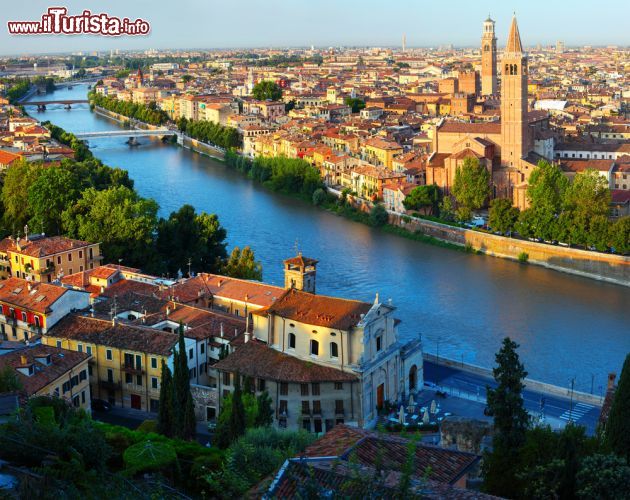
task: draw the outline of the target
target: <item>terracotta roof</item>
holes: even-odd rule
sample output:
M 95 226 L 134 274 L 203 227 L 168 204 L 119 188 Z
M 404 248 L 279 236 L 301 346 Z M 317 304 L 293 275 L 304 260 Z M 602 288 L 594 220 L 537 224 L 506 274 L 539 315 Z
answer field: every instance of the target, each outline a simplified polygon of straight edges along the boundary
M 269 307 L 253 313 L 262 315 L 275 314 L 288 319 L 292 319 L 306 324 L 341 330 L 348 330 L 357 325 L 361 319 L 361 315 L 365 315 L 371 309 L 371 304 L 363 302 L 307 293 L 294 289 L 289 289 Z
M 611 170 L 613 166 L 613 160 L 607 159 L 568 159 L 560 158 L 560 165 L 563 171 L 568 172 L 581 172 L 588 169 L 592 169 L 600 171 L 607 172 Z
M 87 354 L 44 345 L 36 345 L 16 350 L 0 356 L 0 369 L 8 366 L 15 369 L 22 386 L 22 391 L 29 396 L 35 394 L 39 391 L 65 374 L 70 370 L 89 358 Z M 33 375 L 26 375 L 16 369 L 19 367 L 24 367 L 32 365 L 34 369 Z M 49 354 L 51 357 L 51 362 L 48 366 L 35 358 L 44 358 Z M 25 364 L 24 361 L 23 357 L 27 359 Z
M 23 255 L 40 258 L 88 246 L 94 244 L 84 241 L 71 239 L 63 236 L 54 236 L 50 237 L 39 237 L 36 239 L 31 239 L 19 238 L 20 249 L 18 249 L 16 240 L 9 238 L 2 240 L 3 245 L 0 248 L 5 251 L 9 251 Z
M 48 332 L 47 336 L 77 340 L 93 344 L 135 351 L 168 356 L 179 339 L 176 334 L 153 329 L 119 323 L 114 325 L 109 321 L 76 314 L 69 314 L 59 322 Z
M 20 158 L 20 155 L 7 151 L 0 149 L 0 165 L 8 165 L 17 160 Z
M 359 463 L 370 465 L 374 464 L 377 454 L 381 453 L 381 459 L 384 467 L 388 469 L 401 470 L 406 460 L 408 439 L 392 435 L 385 435 L 344 425 L 340 425 L 331 430 L 305 450 L 305 456 L 339 456 L 347 459 L 351 454 L 356 457 Z M 467 471 L 480 460 L 480 456 L 470 453 L 462 452 L 418 443 L 414 464 L 415 471 L 418 476 L 422 476 L 428 467 L 432 468 L 429 478 L 438 481 L 453 484 Z M 339 452 L 345 444 L 345 449 Z
M 614 189 L 610 191 L 611 195 L 611 201 L 614 203 L 622 203 L 622 204 L 630 202 L 630 190 Z
M 478 134 L 501 134 L 501 126 L 500 122 L 489 122 L 471 123 L 465 122 L 447 121 L 438 129 L 438 133 L 453 133 Z
M 175 296 L 178 302 L 186 303 L 197 300 L 200 295 L 212 295 L 230 300 L 245 302 L 262 307 L 269 306 L 285 292 L 284 288 L 253 281 L 239 279 L 218 275 L 202 273 L 181 283 L 177 284 L 158 293 L 161 297 Z
M 315 265 L 320 261 L 307 257 L 303 257 L 300 252 L 298 256 L 285 260 L 284 263 L 285 264 L 303 267 Z
M 278 351 L 257 340 L 252 340 L 242 344 L 231 354 L 213 366 L 220 371 L 238 372 L 242 375 L 278 381 L 302 383 L 313 382 L 335 382 L 354 381 L 358 380 L 356 376 L 350 373 L 294 357 Z
M 70 291 L 65 287 L 44 283 L 31 282 L 18 278 L 12 277 L 4 281 L 0 282 L 0 302 L 37 312 L 44 313 L 48 312 L 50 307 L 63 295 Z

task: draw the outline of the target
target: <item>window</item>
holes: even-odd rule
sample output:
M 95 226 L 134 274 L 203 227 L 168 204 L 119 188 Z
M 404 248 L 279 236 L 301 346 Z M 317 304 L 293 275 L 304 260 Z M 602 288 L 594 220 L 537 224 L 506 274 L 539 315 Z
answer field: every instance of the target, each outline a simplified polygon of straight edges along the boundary
M 289 333 L 289 348 L 294 349 L 295 349 L 296 343 L 296 337 L 294 333 Z
M 382 336 L 377 336 L 376 339 L 376 348 L 377 352 L 381 351 L 382 349 Z
M 288 413 L 288 401 L 286 400 L 280 400 L 279 403 L 279 413 L 286 416 Z
M 72 260 L 72 254 L 70 253 L 68 253 L 68 262 L 71 262 Z
M 79 383 L 79 379 L 78 375 L 76 375 L 71 378 L 71 387 L 74 387 L 78 385 Z
M 344 412 L 344 407 L 343 400 L 335 400 L 335 413 L 339 415 L 343 414 Z
M 308 400 L 303 400 L 302 403 L 302 414 L 306 415 L 310 415 L 310 405 Z
M 316 340 L 311 340 L 310 343 L 310 351 L 311 355 L 318 356 L 319 354 L 319 342 Z
M 230 373 L 228 372 L 224 372 L 223 375 L 223 384 L 226 385 L 230 385 Z
M 337 390 L 343 390 L 343 383 L 341 382 L 335 382 L 334 385 L 334 389 Z
M 194 350 L 192 349 L 193 348 L 189 349 L 189 359 L 193 359 L 194 354 Z
M 314 400 L 313 403 L 313 413 L 316 414 L 321 414 L 321 401 L 319 400 Z
M 135 366 L 138 370 L 142 369 L 142 356 L 140 355 L 136 355 L 135 358 L 135 362 L 136 362 Z
M 321 433 L 322 431 L 322 420 L 320 419 L 314 419 L 314 432 L 317 433 Z
M 335 342 L 331 342 L 330 345 L 330 356 L 333 358 L 337 358 L 338 356 L 338 344 Z
M 85 392 L 86 391 L 82 391 L 81 394 L 81 400 L 82 404 L 85 404 L 86 401 Z
M 310 419 L 304 419 L 303 422 L 303 429 L 310 433 L 311 430 L 311 423 Z
M 71 386 L 69 381 L 63 383 L 62 390 L 64 394 L 70 390 Z
M 59 257 L 58 255 L 57 260 L 57 264 L 60 265 L 61 265 L 62 260 L 60 255 Z
M 80 406 L 80 402 L 79 395 L 77 395 L 73 397 L 73 404 L 75 407 L 79 407 Z
M 309 394 L 309 388 L 308 384 L 301 384 L 301 395 L 304 396 L 308 396 Z
M 86 380 L 87 378 L 87 373 L 85 369 L 81 371 L 79 375 L 79 380 L 82 381 Z
M 92 355 L 92 347 L 90 346 L 86 346 L 86 352 L 88 355 Z
M 132 374 L 128 373 L 126 373 L 125 376 L 125 383 L 127 384 L 131 384 L 133 380 Z
M 266 386 L 265 381 L 264 379 L 258 379 L 258 391 L 263 392 L 261 391 L 265 391 Z
M 112 360 L 113 358 L 112 354 L 112 350 L 111 349 L 107 349 L 106 352 L 106 359 L 108 360 Z
M 113 383 L 113 370 L 109 368 L 107 370 L 107 381 L 111 383 Z
M 288 383 L 286 382 L 281 382 L 280 385 L 280 394 L 283 395 L 288 395 Z
M 142 375 L 136 375 L 136 385 L 141 386 L 143 385 L 143 380 Z
M 93 374 L 92 365 L 88 365 L 88 372 L 91 377 Z
M 82 250 L 79 250 L 78 255 L 78 256 L 80 259 L 83 258 L 83 254 Z
M 151 359 L 151 368 L 156 369 L 157 369 L 157 358 L 153 357 Z
M 77 344 L 77 351 L 79 352 L 83 352 L 83 345 L 81 344 Z
M 206 344 L 202 343 L 200 345 L 200 353 L 203 354 L 205 353 L 205 345 Z
M 58 340 L 56 342 L 56 347 L 58 348 L 62 348 L 62 341 Z
M 320 394 L 320 384 L 318 383 L 312 383 L 312 395 L 315 396 L 319 396 Z
M 152 389 L 157 389 L 158 387 L 158 381 L 157 377 L 151 377 L 151 385 Z

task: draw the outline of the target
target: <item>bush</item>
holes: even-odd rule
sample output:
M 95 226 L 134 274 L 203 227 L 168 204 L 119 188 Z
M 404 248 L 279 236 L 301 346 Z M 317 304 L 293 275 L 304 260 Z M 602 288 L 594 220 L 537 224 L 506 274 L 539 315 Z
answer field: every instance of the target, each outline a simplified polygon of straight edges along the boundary
M 326 192 L 321 188 L 317 188 L 313 193 L 312 200 L 314 205 L 319 206 L 323 204 L 326 201 L 327 197 Z
M 154 471 L 166 468 L 176 461 L 177 455 L 173 447 L 166 443 L 162 442 L 155 442 L 150 440 L 146 440 L 135 444 L 126 449 L 123 455 L 125 465 L 129 474 L 134 474 L 145 471 Z
M 369 220 L 371 225 L 374 227 L 380 227 L 385 225 L 388 221 L 388 214 L 384 206 L 380 204 L 375 204 L 370 213 Z
M 529 258 L 529 257 L 528 253 L 524 252 L 520 252 L 522 253 L 519 253 L 518 258 L 519 262 L 523 263 L 527 263 Z
M 137 430 L 141 432 L 152 433 L 157 433 L 157 421 L 152 419 L 147 419 L 142 422 L 137 428 Z

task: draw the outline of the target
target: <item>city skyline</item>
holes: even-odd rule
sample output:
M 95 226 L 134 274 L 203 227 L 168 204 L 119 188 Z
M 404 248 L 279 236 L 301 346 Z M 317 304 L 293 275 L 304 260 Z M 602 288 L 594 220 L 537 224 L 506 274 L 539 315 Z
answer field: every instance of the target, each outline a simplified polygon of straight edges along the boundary
M 574 2 L 568 11 L 564 5 L 516 1 L 511 6 L 489 1 L 475 3 L 453 2 L 449 8 L 434 8 L 408 1 L 400 1 L 387 6 L 390 15 L 382 17 L 382 7 L 371 0 L 360 4 L 353 0 L 341 4 L 328 0 L 313 5 L 307 2 L 290 3 L 285 0 L 273 0 L 267 3 L 267 9 L 242 7 L 254 3 L 246 0 L 238 5 L 209 4 L 196 0 L 183 0 L 175 15 L 170 6 L 140 0 L 130 5 L 118 0 L 112 0 L 105 9 L 96 2 L 71 0 L 64 3 L 71 15 L 78 15 L 85 9 L 121 17 L 144 18 L 152 25 L 148 36 L 110 38 L 92 35 L 52 36 L 45 35 L 31 36 L 8 35 L 6 21 L 38 20 L 50 5 L 40 0 L 2 14 L 4 28 L 0 37 L 2 55 L 12 55 L 120 50 L 173 49 L 285 48 L 290 47 L 371 46 L 400 47 L 402 34 L 406 34 L 407 49 L 444 46 L 451 44 L 456 47 L 477 47 L 479 43 L 479 23 L 489 15 L 495 20 L 499 48 L 503 47 L 514 10 L 526 35 L 524 46 L 549 45 L 561 39 L 567 47 L 584 45 L 603 46 L 629 44 L 621 22 L 623 11 L 630 15 L 630 8 L 626 2 L 612 2 L 587 15 L 578 5 L 586 2 Z M 323 14 L 313 21 L 314 8 Z M 217 19 L 232 19 L 236 22 L 216 22 Z

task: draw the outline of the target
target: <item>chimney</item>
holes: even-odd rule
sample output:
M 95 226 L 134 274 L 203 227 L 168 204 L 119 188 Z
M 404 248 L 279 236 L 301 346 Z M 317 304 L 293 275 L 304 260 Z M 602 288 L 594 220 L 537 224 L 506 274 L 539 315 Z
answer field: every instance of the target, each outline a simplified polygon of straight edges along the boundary
M 168 317 L 170 313 L 170 306 L 167 306 L 166 311 L 166 316 Z
M 27 357 L 25 355 L 21 355 L 20 358 L 20 364 L 23 366 L 27 365 L 28 363 Z
M 607 389 L 608 391 L 613 390 L 615 385 L 616 373 L 609 373 L 608 378 L 608 384 Z
M 112 326 L 115 327 L 117 325 L 118 319 L 116 316 L 113 316 L 112 319 Z
M 29 292 L 32 290 L 32 284 L 29 282 L 28 281 L 27 288 Z
M 249 332 L 245 331 L 245 336 L 244 341 L 245 343 L 249 342 L 251 334 Z
M 220 337 L 223 338 L 224 336 L 223 322 L 222 324 L 221 322 L 220 327 Z

